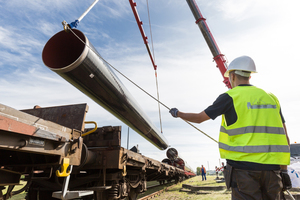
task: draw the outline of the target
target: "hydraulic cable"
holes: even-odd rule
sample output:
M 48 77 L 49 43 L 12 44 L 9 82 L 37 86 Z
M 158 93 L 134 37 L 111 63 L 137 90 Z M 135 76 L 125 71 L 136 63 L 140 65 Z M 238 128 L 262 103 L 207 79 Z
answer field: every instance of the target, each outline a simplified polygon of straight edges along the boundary
M 133 1 L 135 0 L 129 0 L 129 1 L 138 26 L 142 37 L 147 50 L 151 61 L 155 71 L 156 86 L 157 96 L 158 101 L 159 99 L 159 94 L 158 83 L 157 70 L 157 66 L 155 63 L 154 47 L 153 42 L 151 25 L 150 16 L 149 5 L 148 0 L 147 1 L 147 8 L 149 24 L 150 33 L 152 48 L 152 54 L 148 44 L 148 38 L 146 35 L 142 26 L 142 21 L 141 21 L 136 8 L 136 2 Z M 161 116 L 160 105 L 158 102 L 159 117 L 160 121 L 160 125 L 161 133 L 163 133 L 162 128 L 162 123 Z M 153 53 L 153 57 L 152 55 Z
M 195 18 L 196 22 L 195 22 L 199 27 L 200 31 L 201 31 L 208 46 L 213 56 L 214 61 L 216 62 L 217 66 L 219 69 L 224 80 L 225 85 L 230 89 L 232 88 L 228 78 L 224 76 L 224 72 L 225 73 L 227 69 L 227 65 L 226 60 L 223 54 L 221 54 L 220 50 L 208 26 L 205 19 L 199 9 L 195 0 L 186 0 Z
M 130 4 L 136 20 L 138 26 L 143 39 L 145 45 L 147 50 L 153 66 L 156 71 L 156 69 L 157 67 L 155 63 L 152 55 L 148 44 L 148 40 L 147 36 L 146 36 L 142 26 L 143 22 L 140 20 L 136 7 L 136 2 L 133 1 L 135 0 L 129 0 Z
M 113 69 L 130 82 L 146 94 L 153 99 L 163 106 L 169 110 L 171 109 L 159 100 L 157 99 L 153 96 L 138 85 L 121 72 L 118 70 L 101 56 L 98 52 L 94 51 L 93 48 L 92 48 L 83 41 L 80 37 L 75 34 L 69 26 L 67 26 L 68 31 L 69 31 L 77 38 L 86 46 L 98 56 L 103 60 Z M 197 130 L 206 136 L 211 139 L 215 142 L 217 143 L 219 142 L 201 130 L 191 123 L 185 120 L 184 121 Z
M 159 95 L 158 82 L 157 73 L 155 69 L 156 84 L 157 98 L 159 101 Z M 162 123 L 161 114 L 160 103 L 158 103 L 159 116 L 160 122 L 161 133 L 163 133 L 162 128 Z
M 155 64 L 155 58 L 154 49 L 153 40 L 152 31 L 150 18 L 150 14 L 148 0 L 147 1 L 147 9 L 148 15 L 149 25 L 150 35 L 151 41 L 152 51 L 154 62 Z
M 148 0 L 147 1 L 147 5 L 148 15 L 149 23 L 150 35 L 152 48 L 152 52 L 154 61 L 155 63 L 155 56 L 154 49 L 153 40 L 152 31 L 150 18 L 150 14 Z M 158 101 L 160 99 L 159 96 L 158 78 L 157 75 L 157 69 L 155 69 L 155 73 L 156 85 L 157 97 Z M 162 127 L 162 123 L 161 114 L 160 104 L 158 102 L 159 117 L 160 121 L 160 125 L 161 133 L 163 133 Z

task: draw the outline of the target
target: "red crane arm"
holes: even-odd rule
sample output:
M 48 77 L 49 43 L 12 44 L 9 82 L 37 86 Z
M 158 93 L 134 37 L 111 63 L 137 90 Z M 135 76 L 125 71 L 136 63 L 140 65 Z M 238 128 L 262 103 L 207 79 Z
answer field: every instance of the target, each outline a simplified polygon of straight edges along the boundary
M 223 54 L 222 55 L 217 44 L 206 22 L 206 20 L 202 15 L 195 1 L 196 0 L 186 0 L 196 20 L 196 25 L 197 23 L 199 27 L 213 55 L 213 59 L 214 59 L 224 79 L 224 81 L 223 81 L 228 88 L 231 88 L 231 85 L 227 77 L 224 77 L 224 73 L 227 71 L 227 67 L 226 60 Z
M 149 55 L 153 66 L 155 71 L 157 69 L 157 65 L 155 63 L 152 55 L 148 44 L 148 40 L 147 36 L 146 36 L 144 31 L 142 25 L 143 24 L 139 17 L 136 7 L 136 2 L 133 1 L 135 0 L 129 0 L 131 7 L 135 17 L 137 23 L 141 34 L 145 45 L 147 49 Z

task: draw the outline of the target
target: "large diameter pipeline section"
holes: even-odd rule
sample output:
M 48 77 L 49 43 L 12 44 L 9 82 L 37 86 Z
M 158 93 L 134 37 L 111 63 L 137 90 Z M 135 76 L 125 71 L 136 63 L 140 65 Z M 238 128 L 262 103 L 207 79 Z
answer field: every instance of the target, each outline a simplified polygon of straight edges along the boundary
M 44 48 L 42 53 L 42 57 L 44 64 L 78 89 L 130 127 L 157 147 L 162 150 L 168 147 L 167 141 L 164 137 L 143 112 L 122 83 L 113 72 L 108 64 L 103 60 L 84 34 L 80 30 L 73 29 L 72 31 L 83 41 L 80 41 L 74 34 L 63 31 L 59 32 L 49 39 Z

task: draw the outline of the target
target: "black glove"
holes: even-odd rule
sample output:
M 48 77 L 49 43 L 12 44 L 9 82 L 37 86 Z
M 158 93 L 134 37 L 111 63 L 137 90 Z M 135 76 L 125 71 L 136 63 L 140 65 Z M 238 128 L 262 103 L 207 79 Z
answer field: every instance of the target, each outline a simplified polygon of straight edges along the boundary
M 178 109 L 176 108 L 172 108 L 172 110 L 171 108 L 169 112 L 173 117 L 177 118 L 178 116 L 177 117 Z
M 281 173 L 280 174 L 282 178 L 283 187 L 283 191 L 288 190 L 292 188 L 292 185 L 291 180 L 288 174 L 287 170 L 281 170 Z

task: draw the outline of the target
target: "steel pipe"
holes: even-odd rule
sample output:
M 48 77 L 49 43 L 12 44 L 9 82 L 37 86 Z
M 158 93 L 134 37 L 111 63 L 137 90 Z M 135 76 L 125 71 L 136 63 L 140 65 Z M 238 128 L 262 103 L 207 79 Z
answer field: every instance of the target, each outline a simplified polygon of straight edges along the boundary
M 172 161 L 170 159 L 166 158 L 164 159 L 160 162 L 165 163 L 171 165 L 172 165 Z
M 166 153 L 167 157 L 171 160 L 175 160 L 178 156 L 178 151 L 174 148 L 169 148 Z
M 158 148 L 162 150 L 168 147 L 167 141 L 164 137 L 148 118 L 147 116 L 138 105 L 132 96 L 111 69 L 109 65 L 101 58 L 96 50 L 85 35 L 81 31 L 74 29 L 71 30 L 83 41 L 80 41 L 74 34 L 63 31 L 59 32 L 49 39 L 44 48 L 42 53 L 42 57 L 44 64 L 97 103 L 138 133 Z
M 171 160 L 169 161 L 171 162 L 173 166 L 183 169 L 186 171 L 193 172 L 193 171 L 189 165 L 180 157 L 182 156 L 179 156 L 178 151 L 174 148 L 169 148 L 166 153 L 166 154 L 168 158 L 167 160 Z

